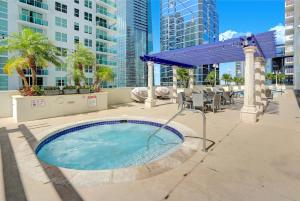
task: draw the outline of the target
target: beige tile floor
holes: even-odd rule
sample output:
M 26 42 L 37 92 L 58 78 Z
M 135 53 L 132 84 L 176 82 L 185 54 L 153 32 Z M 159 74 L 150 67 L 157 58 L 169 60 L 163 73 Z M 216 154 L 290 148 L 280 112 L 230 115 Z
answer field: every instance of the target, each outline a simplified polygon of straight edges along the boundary
M 1 138 L 0 149 L 2 153 L 0 161 L 0 200 L 54 201 L 59 200 L 67 201 L 71 200 L 104 201 L 158 201 L 162 200 L 185 201 L 254 201 L 283 201 L 300 200 L 300 112 L 293 91 L 288 91 L 270 102 L 268 109 L 256 124 L 244 124 L 239 121 L 239 111 L 242 106 L 239 102 L 215 114 L 207 112 L 207 132 L 208 138 L 216 143 L 207 153 L 203 153 L 200 148 L 189 160 L 171 170 L 149 178 L 135 181 L 112 184 L 103 184 L 97 183 L 97 179 L 86 176 L 85 182 L 79 182 L 76 175 L 69 175 L 62 169 L 41 166 L 30 146 L 42 138 L 45 131 L 65 124 L 94 119 L 113 117 L 120 117 L 124 115 L 146 117 L 166 120 L 173 115 L 177 108 L 175 104 L 163 104 L 151 109 L 144 109 L 144 105 L 133 103 L 114 107 L 105 111 L 26 122 L 22 124 L 15 124 L 11 118 L 0 119 L 0 136 L 8 133 L 9 139 Z M 174 121 L 185 125 L 201 135 L 202 127 L 200 115 L 196 113 L 185 112 Z M 21 129 L 25 126 L 28 128 L 28 134 Z M 19 181 L 19 185 L 10 182 L 13 181 Z M 13 164 L 3 164 L 8 161 Z M 16 170 L 20 173 L 15 175 Z M 11 147 L 6 145 L 11 143 Z

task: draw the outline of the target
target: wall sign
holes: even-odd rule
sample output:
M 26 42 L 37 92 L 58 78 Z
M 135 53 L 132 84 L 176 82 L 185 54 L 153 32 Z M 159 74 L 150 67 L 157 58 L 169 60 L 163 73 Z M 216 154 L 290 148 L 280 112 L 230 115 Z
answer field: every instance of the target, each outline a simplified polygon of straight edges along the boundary
M 90 107 L 96 107 L 97 105 L 97 99 L 96 95 L 92 95 L 94 96 L 88 96 L 87 99 L 87 106 Z
M 32 100 L 31 103 L 31 107 L 44 107 L 45 105 L 45 100 L 43 99 L 35 99 L 37 100 Z

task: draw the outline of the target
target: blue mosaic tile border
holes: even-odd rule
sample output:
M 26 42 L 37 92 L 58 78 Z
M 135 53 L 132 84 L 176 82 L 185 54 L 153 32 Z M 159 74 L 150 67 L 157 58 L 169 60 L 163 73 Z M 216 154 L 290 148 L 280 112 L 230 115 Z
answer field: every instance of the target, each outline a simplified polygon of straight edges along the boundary
M 59 131 L 45 139 L 37 146 L 36 150 L 35 151 L 37 155 L 42 148 L 42 147 L 61 136 L 71 133 L 75 131 L 83 130 L 84 129 L 95 126 L 107 125 L 118 124 L 127 123 L 142 124 L 149 125 L 157 127 L 161 127 L 164 125 L 163 124 L 155 122 L 139 120 L 129 120 L 123 119 L 125 120 L 118 120 L 104 121 L 88 123 L 68 128 Z M 179 131 L 174 128 L 169 126 L 166 126 L 163 128 L 177 135 L 183 141 L 184 141 L 184 137 L 183 136 Z

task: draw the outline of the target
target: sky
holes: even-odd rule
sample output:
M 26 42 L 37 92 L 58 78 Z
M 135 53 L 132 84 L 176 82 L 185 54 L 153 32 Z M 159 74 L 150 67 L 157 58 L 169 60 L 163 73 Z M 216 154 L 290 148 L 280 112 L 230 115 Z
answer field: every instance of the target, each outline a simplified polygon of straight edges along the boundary
M 219 38 L 224 40 L 246 34 L 247 33 L 258 33 L 273 30 L 277 31 L 277 39 L 278 43 L 284 43 L 284 0 L 217 0 L 217 9 L 219 16 L 219 30 L 220 34 Z M 154 48 L 153 52 L 160 52 L 160 0 L 152 0 L 152 17 L 153 39 L 153 43 Z M 234 77 L 235 69 L 235 63 L 220 64 L 220 74 L 231 73 Z M 159 84 L 160 78 L 160 70 L 158 64 L 155 67 L 155 84 Z

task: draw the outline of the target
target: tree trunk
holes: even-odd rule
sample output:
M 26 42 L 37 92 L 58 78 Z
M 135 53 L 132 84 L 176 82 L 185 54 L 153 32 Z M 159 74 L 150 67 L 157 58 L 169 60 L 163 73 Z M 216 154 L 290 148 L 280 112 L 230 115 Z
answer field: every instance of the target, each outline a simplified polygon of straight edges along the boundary
M 37 77 L 36 73 L 37 67 L 36 67 L 34 58 L 30 57 L 32 58 L 29 58 L 30 68 L 31 68 L 32 82 L 32 86 L 38 85 L 37 84 Z
M 29 89 L 29 85 L 27 80 L 26 79 L 26 78 L 22 69 L 18 68 L 16 70 L 19 75 L 23 81 L 24 85 L 25 90 L 26 89 Z

